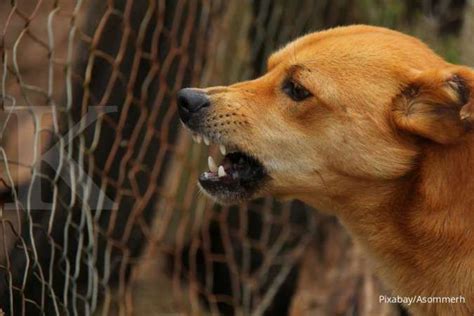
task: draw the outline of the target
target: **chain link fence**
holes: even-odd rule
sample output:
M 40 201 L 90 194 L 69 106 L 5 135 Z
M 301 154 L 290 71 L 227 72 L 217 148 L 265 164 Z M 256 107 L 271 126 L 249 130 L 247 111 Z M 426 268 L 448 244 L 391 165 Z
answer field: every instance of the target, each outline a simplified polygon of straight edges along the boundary
M 116 315 L 215 314 L 266 315 L 306 314 L 311 315 L 400 315 L 399 307 L 377 305 L 376 299 L 383 289 L 366 264 L 364 256 L 339 226 L 336 220 L 322 215 L 299 202 L 282 203 L 269 198 L 229 207 L 215 205 L 198 192 L 195 181 L 205 166 L 208 152 L 217 153 L 218 149 L 194 144 L 180 126 L 176 111 L 175 94 L 181 87 L 220 85 L 251 78 L 264 72 L 267 55 L 286 42 L 308 32 L 337 25 L 362 22 L 384 25 L 417 35 L 428 41 L 452 61 L 473 62 L 471 41 L 474 6 L 470 1 L 386 1 L 184 0 L 12 0 L 0 2 L 1 57 L 0 118 L 0 307 L 6 315 Z

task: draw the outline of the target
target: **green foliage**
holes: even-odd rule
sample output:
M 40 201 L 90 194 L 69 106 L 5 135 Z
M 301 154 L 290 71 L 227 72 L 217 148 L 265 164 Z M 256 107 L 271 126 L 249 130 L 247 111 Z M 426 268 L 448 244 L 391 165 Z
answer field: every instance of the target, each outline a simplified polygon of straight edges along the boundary
M 449 36 L 444 38 L 440 41 L 439 46 L 438 53 L 439 53 L 444 56 L 447 60 L 448 61 L 452 63 L 457 64 L 461 63 L 459 40 L 457 37 L 453 36 Z
M 443 35 L 439 33 L 437 22 L 435 17 L 429 17 L 416 6 L 409 6 L 414 3 L 409 1 L 392 0 L 360 0 L 355 2 L 354 10 L 355 10 L 356 23 L 363 23 L 382 26 L 390 28 L 414 35 L 427 43 L 441 55 L 445 57 L 451 63 L 461 63 L 460 41 L 458 37 L 451 35 Z
M 391 28 L 399 28 L 401 24 L 403 24 L 404 17 L 406 16 L 406 7 L 403 1 L 385 0 L 381 1 L 371 0 L 361 0 L 358 5 L 359 17 L 363 20 L 367 21 L 366 23 L 370 24 L 383 26 Z

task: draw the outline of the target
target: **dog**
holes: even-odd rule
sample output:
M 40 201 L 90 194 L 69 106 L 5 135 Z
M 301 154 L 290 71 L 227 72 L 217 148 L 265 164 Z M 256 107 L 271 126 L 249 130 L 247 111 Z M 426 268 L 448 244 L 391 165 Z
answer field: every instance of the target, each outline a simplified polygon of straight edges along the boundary
M 221 203 L 236 203 L 258 197 L 269 195 L 284 199 L 299 199 L 321 211 L 336 215 L 371 259 L 379 276 L 393 293 L 403 298 L 417 298 L 406 307 L 416 315 L 472 315 L 474 311 L 474 132 L 474 70 L 446 62 L 418 39 L 389 29 L 360 25 L 335 28 L 302 36 L 274 53 L 268 60 L 266 73 L 255 80 L 204 89 L 184 88 L 177 93 L 178 112 L 182 122 L 192 133 L 195 141 L 218 144 L 224 157 L 219 164 L 209 156 L 209 169 L 198 177 L 199 186 L 207 195 Z

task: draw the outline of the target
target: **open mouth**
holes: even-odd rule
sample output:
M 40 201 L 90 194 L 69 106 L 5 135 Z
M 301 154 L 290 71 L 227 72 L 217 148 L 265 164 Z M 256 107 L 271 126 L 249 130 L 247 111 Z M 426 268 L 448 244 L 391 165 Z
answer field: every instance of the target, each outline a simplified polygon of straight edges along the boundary
M 234 146 L 220 144 L 219 147 L 223 157 L 221 163 L 216 163 L 215 159 L 211 156 L 208 157 L 208 166 L 209 170 L 202 173 L 199 177 L 199 183 L 204 191 L 221 202 L 226 203 L 236 202 L 252 198 L 263 184 L 267 178 L 267 173 L 263 165 L 258 159 Z M 206 136 L 202 136 L 198 134 L 193 134 L 193 139 L 199 143 L 203 140 L 206 145 L 210 145 L 210 140 Z

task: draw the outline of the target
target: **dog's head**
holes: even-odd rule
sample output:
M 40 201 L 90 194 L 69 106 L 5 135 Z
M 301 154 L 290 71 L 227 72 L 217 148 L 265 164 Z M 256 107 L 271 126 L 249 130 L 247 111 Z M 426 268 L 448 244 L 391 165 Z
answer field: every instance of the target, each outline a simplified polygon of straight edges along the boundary
M 210 170 L 201 175 L 199 181 L 204 191 L 221 202 L 234 202 L 266 194 L 286 197 L 316 200 L 320 208 L 330 207 L 335 200 L 348 198 L 363 183 L 378 183 L 403 177 L 413 169 L 417 158 L 425 145 L 442 146 L 461 141 L 470 127 L 472 73 L 469 69 L 450 65 L 415 38 L 382 28 L 363 26 L 350 26 L 307 35 L 287 45 L 269 58 L 267 73 L 257 79 L 225 87 L 180 90 L 178 97 L 179 112 L 183 122 L 197 137 L 226 147 L 227 154 L 220 165 L 210 162 Z

